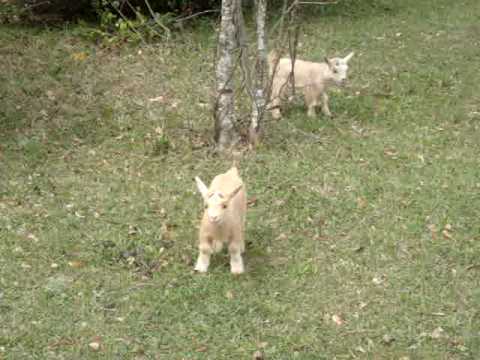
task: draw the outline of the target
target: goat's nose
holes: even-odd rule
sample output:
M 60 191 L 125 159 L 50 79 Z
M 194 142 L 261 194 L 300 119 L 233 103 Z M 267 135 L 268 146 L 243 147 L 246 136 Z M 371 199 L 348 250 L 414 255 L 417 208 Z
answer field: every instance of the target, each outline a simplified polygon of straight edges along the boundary
M 219 218 L 218 216 L 214 215 L 215 216 L 211 216 L 209 217 L 211 222 L 216 223 L 214 222 L 218 222 Z

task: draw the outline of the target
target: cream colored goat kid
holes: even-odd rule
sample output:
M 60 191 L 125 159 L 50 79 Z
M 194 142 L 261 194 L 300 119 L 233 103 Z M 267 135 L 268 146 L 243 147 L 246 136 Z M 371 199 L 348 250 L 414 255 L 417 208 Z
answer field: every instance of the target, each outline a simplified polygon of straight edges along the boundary
M 205 210 L 201 222 L 199 234 L 199 255 L 195 266 L 195 270 L 201 272 L 207 272 L 209 265 L 211 255 L 221 250 L 224 244 L 228 245 L 228 249 L 230 256 L 230 265 L 232 274 L 240 274 L 244 272 L 244 266 L 242 254 L 245 250 L 244 234 L 247 205 L 245 187 L 239 175 L 236 167 L 232 166 L 227 172 L 216 176 L 212 181 L 209 188 L 203 183 L 199 177 L 195 178 L 197 186 L 203 198 L 205 206 Z
M 341 86 L 345 84 L 347 79 L 348 65 L 349 60 L 353 57 L 354 53 L 352 52 L 344 58 L 335 57 L 330 59 L 326 58 L 324 63 L 319 63 L 301 60 L 296 60 L 294 64 L 294 76 L 295 88 L 302 90 L 304 97 L 305 103 L 308 109 L 308 116 L 313 117 L 316 115 L 315 107 L 321 105 L 323 113 L 327 116 L 332 116 L 328 104 L 329 99 L 326 92 L 329 87 L 333 85 Z M 292 66 L 292 62 L 290 58 L 280 58 L 280 60 L 273 50 L 269 55 L 269 59 L 270 76 L 273 76 L 271 97 L 272 117 L 276 119 L 281 118 L 280 105 L 285 92 L 289 85 Z

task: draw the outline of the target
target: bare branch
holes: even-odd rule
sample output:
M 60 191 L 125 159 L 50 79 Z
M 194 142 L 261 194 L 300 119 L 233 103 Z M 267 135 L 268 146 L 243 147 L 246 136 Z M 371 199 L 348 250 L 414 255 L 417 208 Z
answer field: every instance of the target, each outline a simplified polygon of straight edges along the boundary
M 146 4 L 151 15 L 156 24 L 162 28 L 165 32 L 166 33 L 166 37 L 169 38 L 171 33 L 170 29 L 166 26 L 160 21 L 159 22 L 158 16 L 152 9 L 148 0 L 145 0 L 145 4 Z
M 131 25 L 131 21 L 127 18 L 119 8 L 113 5 L 111 1 L 109 1 L 110 5 L 116 10 L 120 17 L 124 20 L 127 25 L 139 38 L 142 42 L 142 43 L 146 45 L 147 43 L 142 35 L 135 27 Z
M 206 10 L 204 11 L 198 12 L 188 16 L 184 17 L 180 17 L 175 19 L 175 22 L 180 22 L 188 20 L 195 17 L 209 13 L 219 12 L 219 10 Z
M 329 1 L 325 2 L 317 1 L 301 1 L 297 3 L 303 5 L 329 5 L 336 4 L 339 2 L 337 1 Z

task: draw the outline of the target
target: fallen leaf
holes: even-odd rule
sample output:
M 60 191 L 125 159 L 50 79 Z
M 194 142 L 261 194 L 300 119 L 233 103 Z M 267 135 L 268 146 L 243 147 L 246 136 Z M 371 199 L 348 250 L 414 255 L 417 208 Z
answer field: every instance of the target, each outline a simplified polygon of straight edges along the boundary
M 387 157 L 395 158 L 398 154 L 398 152 L 393 148 L 385 148 L 384 151 L 384 155 L 389 156 Z
M 128 230 L 128 235 L 136 235 L 139 231 L 137 227 L 133 225 L 129 225 Z
M 367 352 L 362 346 L 358 346 L 354 349 L 357 351 L 362 353 L 366 353 Z
M 93 341 L 88 344 L 88 346 L 94 351 L 99 351 L 101 346 L 99 342 L 97 341 Z
M 76 61 L 85 61 L 83 60 L 87 59 L 88 55 L 86 52 L 78 52 L 73 54 L 72 53 L 72 58 Z
M 164 96 L 157 96 L 159 97 L 151 98 L 148 100 L 151 102 L 159 102 L 163 103 L 164 101 Z
M 378 275 L 380 276 L 375 276 L 372 280 L 372 282 L 376 285 L 381 285 L 385 280 L 385 276 L 383 275 Z
M 37 242 L 39 241 L 37 237 L 34 234 L 30 233 L 27 236 L 27 238 L 31 240 L 36 243 Z
M 359 307 L 360 310 L 364 309 L 368 304 L 369 303 L 364 302 L 360 302 Z
M 431 335 L 430 335 L 432 339 L 437 339 L 441 338 L 445 336 L 443 328 L 439 327 L 438 327 L 432 331 Z
M 277 240 L 285 240 L 287 239 L 287 235 L 285 233 L 281 233 L 276 239 Z
M 255 206 L 257 203 L 257 198 L 255 197 L 253 197 L 247 200 L 247 205 L 250 206 Z
M 49 90 L 47 91 L 46 92 L 47 97 L 50 101 L 54 101 L 55 99 L 55 95 L 53 91 Z
M 195 351 L 200 352 L 205 352 L 209 349 L 205 346 L 202 346 L 200 347 Z
M 446 229 L 445 228 L 442 232 L 443 237 L 446 239 L 451 240 L 452 238 L 452 236 L 450 232 Z
M 360 208 L 365 208 L 368 204 L 367 200 L 366 199 L 362 197 L 358 197 L 357 200 L 357 207 Z
M 77 260 L 73 260 L 73 261 L 68 262 L 68 265 L 73 268 L 80 268 L 84 266 L 84 263 L 81 261 Z
M 358 246 L 354 248 L 353 251 L 356 252 L 361 252 L 366 248 L 363 246 Z
M 390 345 L 394 340 L 395 342 L 395 338 L 392 336 L 388 334 L 385 334 L 382 338 L 382 342 L 387 345 Z
M 338 314 L 334 314 L 333 316 L 332 314 L 332 321 L 335 322 L 336 325 L 341 326 L 345 323 L 344 319 L 339 315 Z
M 232 291 L 228 290 L 226 293 L 226 297 L 230 300 L 232 300 L 234 297 L 234 295 Z

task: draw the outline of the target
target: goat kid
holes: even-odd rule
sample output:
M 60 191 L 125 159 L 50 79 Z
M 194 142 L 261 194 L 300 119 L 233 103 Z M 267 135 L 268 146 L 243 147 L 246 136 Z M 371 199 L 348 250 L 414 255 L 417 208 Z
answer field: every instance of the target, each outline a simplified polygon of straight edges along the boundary
M 302 90 L 304 97 L 305 103 L 308 109 L 308 116 L 313 117 L 316 115 L 315 107 L 321 105 L 323 113 L 327 116 L 332 117 L 328 104 L 329 99 L 326 92 L 329 87 L 333 85 L 341 86 L 345 85 L 347 79 L 348 65 L 349 60 L 353 57 L 354 53 L 352 52 L 344 58 L 325 58 L 325 63 L 319 63 L 301 60 L 296 60 L 294 64 L 294 78 L 295 88 Z M 291 83 L 292 60 L 288 58 L 279 58 L 273 50 L 268 57 L 270 76 L 273 76 L 271 96 L 272 117 L 279 120 L 281 117 L 280 107 L 281 101 L 285 96 L 285 91 Z
M 212 181 L 208 188 L 198 176 L 195 179 L 197 187 L 203 198 L 205 206 L 205 210 L 201 221 L 199 235 L 199 255 L 194 269 L 199 272 L 207 272 L 210 262 L 210 258 L 212 254 L 218 252 L 222 249 L 224 244 L 228 244 L 228 249 L 230 256 L 230 265 L 232 274 L 240 274 L 244 272 L 244 266 L 242 254 L 245 250 L 244 234 L 247 205 L 245 187 L 239 175 L 236 167 L 232 166 L 227 172 L 216 176 Z

